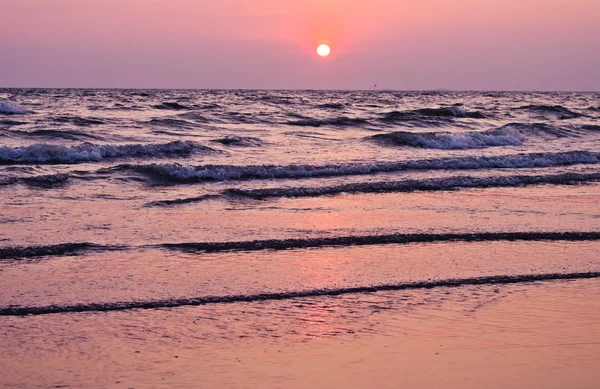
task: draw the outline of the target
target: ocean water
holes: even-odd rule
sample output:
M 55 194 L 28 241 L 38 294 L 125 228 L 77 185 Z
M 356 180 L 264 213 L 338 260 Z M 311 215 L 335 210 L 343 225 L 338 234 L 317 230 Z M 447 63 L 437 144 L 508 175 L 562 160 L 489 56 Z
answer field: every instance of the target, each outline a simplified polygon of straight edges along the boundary
M 435 336 L 454 334 L 468 315 L 503 301 L 559 310 L 584 296 L 576 321 L 594 335 L 598 329 L 597 314 L 590 316 L 589 303 L 597 294 L 600 260 L 600 93 L 321 91 L 271 91 L 0 89 L 0 340 L 5 348 L 0 364 L 8 372 L 4 382 L 16 387 L 83 386 L 121 387 L 123 382 L 161 388 L 152 374 L 181 377 L 179 381 L 165 381 L 161 387 L 197 387 L 198 375 L 210 372 L 206 386 L 249 386 L 258 370 L 238 370 L 230 363 L 241 349 L 253 355 L 259 347 L 272 347 L 267 355 L 318 339 L 367 340 L 379 334 L 393 339 L 418 333 L 428 342 L 423 326 L 449 323 Z M 492 316 L 471 331 L 494 329 L 517 343 L 542 339 L 540 334 L 517 340 L 523 329 L 511 330 L 511 309 L 501 308 L 505 320 Z M 559 344 L 590 341 L 576 331 L 551 333 L 542 341 Z M 165 355 L 175 349 L 188 356 L 188 364 L 178 367 Z M 533 310 L 516 310 L 518 321 L 532 325 Z M 584 368 L 594 361 L 586 354 L 574 354 Z M 554 371 L 565 364 L 559 359 L 549 359 Z M 556 325 L 564 329 L 568 320 L 556 315 Z M 476 347 L 498 347 L 492 340 Z M 132 363 L 142 349 L 145 358 Z
M 0 90 L 0 199 L 2 203 L 0 238 L 0 278 L 5 286 L 0 302 L 2 315 L 200 305 L 209 302 L 249 301 L 477 283 L 518 282 L 529 280 L 596 276 L 600 270 L 600 210 L 598 206 L 600 173 L 600 94 L 595 93 L 235 91 L 141 90 Z M 303 277 L 308 262 L 315 272 L 323 260 L 322 276 L 316 280 Z M 415 252 L 430 247 L 443 248 L 435 260 Z M 491 253 L 517 248 L 522 252 L 506 260 Z M 539 259 L 546 248 L 551 247 L 558 259 Z

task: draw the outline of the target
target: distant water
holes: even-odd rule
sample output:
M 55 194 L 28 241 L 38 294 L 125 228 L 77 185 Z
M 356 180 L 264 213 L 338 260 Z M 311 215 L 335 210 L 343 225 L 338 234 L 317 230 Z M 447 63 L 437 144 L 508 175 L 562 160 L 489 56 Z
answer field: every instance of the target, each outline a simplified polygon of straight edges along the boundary
M 23 272 L 29 289 L 8 292 L 0 300 L 0 313 L 9 314 L 157 307 L 368 291 L 372 290 L 464 284 L 508 282 L 598 275 L 597 257 L 562 272 L 558 266 L 533 272 L 507 267 L 494 272 L 438 274 L 434 266 L 415 279 L 376 277 L 361 281 L 288 285 L 280 289 L 270 287 L 267 279 L 251 287 L 247 275 L 270 264 L 253 254 L 249 260 L 259 269 L 224 264 L 218 282 L 228 286 L 218 291 L 209 286 L 216 281 L 197 271 L 198 283 L 184 290 L 175 287 L 177 277 L 157 284 L 150 280 L 134 283 L 118 274 L 103 278 L 103 270 L 117 263 L 127 272 L 126 261 L 134 263 L 141 279 L 164 261 L 194 261 L 215 253 L 267 253 L 285 250 L 323 250 L 329 246 L 341 247 L 468 242 L 546 241 L 574 243 L 600 240 L 600 211 L 597 205 L 600 176 L 600 94 L 596 93 L 248 91 L 0 89 L 0 198 L 2 205 L 0 240 L 0 265 L 14 270 L 16 262 L 30 266 L 46 259 L 51 271 L 32 280 Z M 60 258 L 68 258 L 87 268 L 84 273 L 49 265 Z M 154 258 L 146 264 L 130 258 L 134 252 Z M 588 242 L 586 248 L 593 257 L 597 246 Z M 62 284 L 58 289 L 49 288 L 51 279 Z M 89 275 L 89 283 L 71 281 Z

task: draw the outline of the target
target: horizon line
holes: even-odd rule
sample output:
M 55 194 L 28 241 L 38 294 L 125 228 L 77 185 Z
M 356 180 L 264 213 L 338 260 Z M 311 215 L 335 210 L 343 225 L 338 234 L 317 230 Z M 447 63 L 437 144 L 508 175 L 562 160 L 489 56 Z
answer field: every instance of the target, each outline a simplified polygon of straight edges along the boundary
M 600 90 L 555 90 L 533 89 L 450 89 L 443 88 L 425 89 L 395 89 L 383 88 L 361 89 L 324 89 L 302 88 L 293 89 L 289 88 L 184 88 L 176 87 L 172 88 L 158 87 L 8 87 L 0 86 L 0 90 L 15 90 L 36 89 L 41 90 L 45 89 L 64 90 L 157 90 L 202 91 L 270 91 L 274 92 L 279 91 L 305 91 L 328 92 L 426 92 L 449 93 L 453 92 L 504 93 L 596 93 L 600 93 Z

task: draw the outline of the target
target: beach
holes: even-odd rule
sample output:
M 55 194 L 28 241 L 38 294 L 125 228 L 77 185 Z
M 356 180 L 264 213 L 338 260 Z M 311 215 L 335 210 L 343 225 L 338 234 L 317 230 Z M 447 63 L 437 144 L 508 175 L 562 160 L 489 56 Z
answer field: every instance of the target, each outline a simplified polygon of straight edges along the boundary
M 145 388 L 298 388 L 433 387 L 480 388 L 595 388 L 600 377 L 600 167 L 599 93 L 464 92 L 0 89 L 0 288 L 0 386 L 9 388 L 86 387 Z
M 428 388 L 441 387 L 530 387 L 559 388 L 567 386 L 594 388 L 598 380 L 598 355 L 600 351 L 599 300 L 597 279 L 513 285 L 431 289 L 426 291 L 394 292 L 270 302 L 218 305 L 167 310 L 59 315 L 3 319 L 1 363 L 5 387 L 136 387 L 227 387 L 356 388 L 374 386 L 385 388 L 404 386 Z

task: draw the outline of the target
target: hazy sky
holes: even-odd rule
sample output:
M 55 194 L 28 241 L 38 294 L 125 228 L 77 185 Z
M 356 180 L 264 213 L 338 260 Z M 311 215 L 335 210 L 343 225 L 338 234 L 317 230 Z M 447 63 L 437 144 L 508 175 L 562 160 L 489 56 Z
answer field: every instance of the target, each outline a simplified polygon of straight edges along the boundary
M 374 84 L 387 89 L 566 90 L 600 90 L 600 0 L 0 0 L 0 87 L 245 88 L 371 89 Z M 333 55 L 324 59 L 317 56 L 315 50 L 320 43 L 330 43 Z

